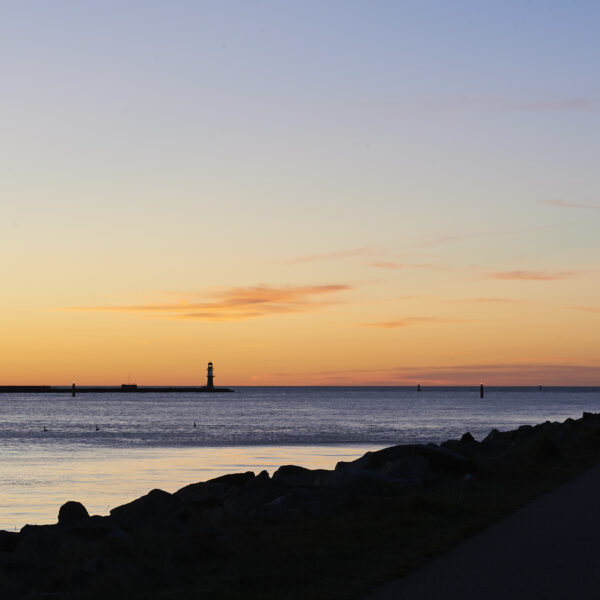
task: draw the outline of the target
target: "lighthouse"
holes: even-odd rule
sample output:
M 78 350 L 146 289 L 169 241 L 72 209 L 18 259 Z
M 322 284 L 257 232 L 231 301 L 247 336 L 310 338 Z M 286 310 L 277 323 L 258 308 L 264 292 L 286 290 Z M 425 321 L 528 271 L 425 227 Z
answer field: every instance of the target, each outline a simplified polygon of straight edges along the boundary
M 214 389 L 214 382 L 213 363 L 211 362 L 208 363 L 207 374 L 207 387 L 210 391 Z

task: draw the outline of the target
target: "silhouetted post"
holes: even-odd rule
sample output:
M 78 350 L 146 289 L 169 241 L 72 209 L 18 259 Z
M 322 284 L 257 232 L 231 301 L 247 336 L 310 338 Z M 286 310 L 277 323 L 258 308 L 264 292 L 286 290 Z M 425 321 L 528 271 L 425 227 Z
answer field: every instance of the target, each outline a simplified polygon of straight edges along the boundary
M 214 389 L 214 380 L 213 363 L 209 361 L 207 371 L 207 388 L 211 390 Z
M 483 384 L 480 384 L 480 398 L 484 398 L 484 388 Z
M 421 391 L 421 387 L 419 383 L 417 386 L 417 391 L 419 392 Z
M 76 384 L 74 383 L 72 383 L 72 397 L 75 397 L 76 395 Z
M 541 383 L 538 387 L 539 391 L 542 391 L 542 386 Z

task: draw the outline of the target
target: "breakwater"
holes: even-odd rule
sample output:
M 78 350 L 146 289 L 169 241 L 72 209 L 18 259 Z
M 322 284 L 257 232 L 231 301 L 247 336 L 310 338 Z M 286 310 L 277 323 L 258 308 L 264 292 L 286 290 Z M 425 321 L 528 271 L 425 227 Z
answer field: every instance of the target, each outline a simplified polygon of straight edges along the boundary
M 18 385 L 0 386 L 0 393 L 8 394 L 13 393 L 44 394 L 53 393 L 66 394 L 105 393 L 229 393 L 235 391 L 228 388 L 220 388 L 204 386 L 138 386 L 134 384 L 123 384 L 120 386 L 75 386 L 60 386 L 38 385 L 29 386 L 27 385 Z

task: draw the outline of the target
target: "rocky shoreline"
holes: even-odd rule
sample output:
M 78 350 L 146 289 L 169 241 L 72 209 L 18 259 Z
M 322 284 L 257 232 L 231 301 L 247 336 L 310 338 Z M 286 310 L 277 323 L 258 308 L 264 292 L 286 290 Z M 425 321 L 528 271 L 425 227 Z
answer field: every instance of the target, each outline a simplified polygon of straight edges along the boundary
M 227 577 L 235 579 L 235 586 L 244 586 L 243 575 L 236 575 L 236 564 L 246 562 L 272 540 L 287 536 L 288 540 L 266 557 L 279 553 L 279 561 L 301 563 L 319 540 L 305 533 L 329 527 L 333 519 L 349 530 L 360 520 L 361 533 L 368 524 L 369 516 L 398 499 L 418 498 L 447 489 L 463 491 L 525 467 L 534 473 L 539 464 L 546 468 L 555 461 L 584 461 L 597 456 L 600 449 L 600 415 L 585 412 L 581 419 L 527 426 L 506 432 L 493 431 L 479 443 L 467 432 L 461 439 L 426 445 L 399 445 L 368 453 L 353 462 L 339 462 L 333 470 L 313 470 L 291 465 L 282 466 L 270 476 L 266 471 L 233 474 L 186 486 L 173 494 L 157 489 L 129 503 L 112 509 L 109 516 L 89 516 L 84 506 L 74 500 L 60 507 L 57 525 L 27 525 L 18 532 L 0 531 L 0 597 L 89 598 L 104 597 L 109 593 L 115 597 L 228 597 Z M 258 588 L 269 591 L 259 597 L 272 598 L 294 597 L 260 579 L 269 575 L 255 572 Z M 199 594 L 212 577 L 224 583 L 220 588 Z M 293 587 L 303 584 L 292 581 L 280 585 Z

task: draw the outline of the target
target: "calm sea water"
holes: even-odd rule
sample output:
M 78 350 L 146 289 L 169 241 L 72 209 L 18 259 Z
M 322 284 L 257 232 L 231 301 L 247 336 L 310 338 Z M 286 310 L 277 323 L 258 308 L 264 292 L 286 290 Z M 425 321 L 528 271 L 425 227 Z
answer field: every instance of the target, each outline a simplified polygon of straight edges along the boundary
M 485 398 L 480 399 L 478 388 L 452 387 L 423 388 L 421 392 L 405 387 L 241 387 L 233 394 L 81 394 L 75 398 L 60 394 L 0 394 L 0 529 L 16 529 L 27 523 L 55 522 L 59 506 L 68 499 L 83 501 L 90 512 L 101 514 L 158 486 L 172 492 L 186 484 L 231 472 L 273 470 L 282 464 L 298 464 L 314 468 L 332 468 L 337 461 L 361 456 L 365 451 L 394 444 L 440 442 L 469 431 L 479 440 L 493 428 L 512 429 L 521 425 L 580 417 L 583 411 L 600 412 L 600 388 L 486 388 Z

